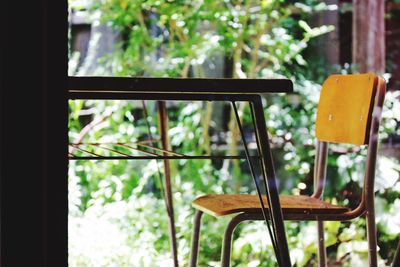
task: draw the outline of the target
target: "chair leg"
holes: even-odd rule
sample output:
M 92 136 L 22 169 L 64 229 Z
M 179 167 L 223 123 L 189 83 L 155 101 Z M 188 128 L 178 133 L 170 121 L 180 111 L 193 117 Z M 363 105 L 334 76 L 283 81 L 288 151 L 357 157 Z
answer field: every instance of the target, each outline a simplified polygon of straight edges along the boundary
M 198 210 L 197 210 L 195 214 L 194 221 L 193 231 L 192 238 L 191 256 L 190 259 L 190 267 L 196 267 L 197 265 L 197 259 L 199 248 L 199 236 L 200 232 L 201 220 L 203 213 L 202 211 Z
M 391 267 L 393 267 L 400 266 L 400 243 L 399 241 L 397 248 L 397 249 L 395 253 L 393 261 Z
M 235 229 L 237 225 L 243 221 L 253 219 L 255 219 L 254 216 L 249 215 L 244 213 L 242 213 L 232 218 L 227 227 L 225 231 L 224 236 L 222 251 L 221 258 L 221 267 L 229 267 L 230 265 L 230 261 L 232 242 L 232 236 Z
M 325 222 L 317 220 L 318 239 L 318 266 L 321 267 L 326 267 L 327 265 L 327 258 L 325 245 L 324 234 L 324 223 Z
M 368 245 L 369 251 L 368 250 L 369 267 L 376 267 L 377 265 L 377 231 L 375 222 L 374 207 L 370 208 L 366 215 L 366 221 Z

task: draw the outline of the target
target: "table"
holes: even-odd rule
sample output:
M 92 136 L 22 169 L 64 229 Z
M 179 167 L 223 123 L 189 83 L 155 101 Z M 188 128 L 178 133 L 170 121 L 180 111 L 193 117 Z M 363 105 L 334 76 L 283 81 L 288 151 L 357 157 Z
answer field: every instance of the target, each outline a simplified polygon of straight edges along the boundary
M 167 150 L 166 131 L 166 120 L 165 101 L 170 100 L 193 101 L 230 101 L 235 107 L 235 102 L 244 101 L 250 104 L 255 131 L 259 156 L 262 163 L 262 172 L 266 185 L 267 199 L 269 203 L 268 216 L 271 221 L 273 229 L 271 238 L 276 245 L 275 251 L 279 266 L 291 266 L 283 219 L 272 156 L 265 122 L 265 118 L 262 103 L 262 95 L 270 93 L 291 93 L 293 89 L 292 81 L 285 79 L 217 79 L 187 78 L 183 79 L 177 78 L 113 77 L 68 77 L 68 99 L 141 100 L 158 100 L 159 114 L 163 147 L 163 155 L 132 156 L 120 153 L 116 156 L 103 156 L 94 154 L 89 156 L 79 156 L 69 155 L 70 159 L 162 159 L 167 163 L 171 159 L 178 159 L 189 158 L 194 159 L 215 158 L 211 156 L 193 156 L 179 155 Z M 170 217 L 170 233 L 174 263 L 177 267 L 177 256 L 175 231 L 172 196 L 169 179 L 166 179 L 166 190 L 167 210 Z M 220 156 L 220 158 L 243 158 L 242 156 Z M 166 177 L 168 174 L 168 163 L 164 165 Z

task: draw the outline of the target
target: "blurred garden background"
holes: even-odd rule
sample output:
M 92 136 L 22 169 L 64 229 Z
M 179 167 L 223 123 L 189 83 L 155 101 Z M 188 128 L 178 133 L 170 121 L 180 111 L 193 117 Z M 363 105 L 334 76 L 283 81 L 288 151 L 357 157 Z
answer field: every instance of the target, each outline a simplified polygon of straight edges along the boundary
M 389 83 L 380 131 L 380 144 L 376 175 L 376 211 L 380 266 L 388 266 L 392 261 L 397 244 L 400 240 L 400 53 L 400 0 L 384 1 L 385 13 L 381 23 L 385 25 L 383 60 L 378 67 L 365 66 L 354 54 L 364 43 L 357 43 L 355 31 L 364 31 L 353 24 L 358 1 L 276 0 L 173 1 L 167 0 L 69 0 L 69 76 L 80 76 L 243 78 L 267 78 L 288 77 L 294 82 L 294 94 L 265 96 L 264 103 L 280 190 L 284 194 L 310 194 L 313 188 L 314 126 L 316 107 L 322 82 L 332 73 L 353 73 L 372 71 L 384 76 Z M 163 198 L 162 161 L 132 161 L 122 160 L 98 161 L 70 160 L 69 165 L 69 266 L 172 266 L 167 215 Z M 170 161 L 180 266 L 188 266 L 194 208 L 189 205 L 195 197 L 208 193 L 254 193 L 255 189 L 245 161 L 178 160 Z M 95 100 L 70 100 L 69 143 L 90 142 L 133 142 L 159 136 L 155 102 Z M 232 155 L 244 153 L 237 128 L 228 103 L 186 102 L 167 102 L 170 142 L 172 150 L 191 155 L 208 155 L 212 152 Z M 326 200 L 352 207 L 358 205 L 363 179 L 365 148 L 334 145 L 329 153 Z M 328 266 L 367 266 L 367 244 L 365 234 L 365 220 L 361 218 L 348 222 L 325 222 Z M 267 229 L 262 222 L 242 223 L 235 233 L 231 266 L 276 266 L 272 245 L 267 237 Z M 285 222 L 292 261 L 297 266 L 317 266 L 316 222 Z M 223 230 L 228 220 L 205 216 L 200 244 L 199 266 L 219 266 Z M 249 107 L 242 104 L 239 109 L 245 126 L 251 124 Z M 250 127 L 245 127 L 250 146 L 255 139 Z M 370 51 L 372 57 L 382 57 L 379 51 Z

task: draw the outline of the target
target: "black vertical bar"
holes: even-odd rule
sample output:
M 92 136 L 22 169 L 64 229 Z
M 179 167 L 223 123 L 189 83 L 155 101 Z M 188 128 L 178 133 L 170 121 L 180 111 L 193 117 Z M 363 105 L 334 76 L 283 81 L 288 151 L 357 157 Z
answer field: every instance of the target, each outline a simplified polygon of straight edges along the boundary
M 68 267 L 67 234 L 68 203 L 67 170 L 68 163 L 67 156 L 68 151 L 67 116 L 68 108 L 66 94 L 67 58 L 67 1 L 33 0 L 23 4 L 13 1 L 3 1 L 0 10 L 0 23 L 3 27 L 0 45 L 0 157 L 1 239 L 0 266 L 5 267 L 21 266 Z M 21 155 L 21 151 L 36 155 L 27 159 Z M 17 20 L 14 11 L 19 12 Z M 29 147 L 25 146 L 28 140 Z
M 262 105 L 261 96 L 254 96 L 251 102 L 253 109 L 256 130 L 259 136 L 263 163 L 264 166 L 265 176 L 267 180 L 267 197 L 269 198 L 270 202 L 271 221 L 274 229 L 278 253 L 277 257 L 280 257 L 281 266 L 288 267 L 286 266 L 291 266 L 290 258 L 285 231 L 282 211 L 279 198 L 279 194 L 273 162 L 266 125 L 265 118 Z
M 253 181 L 255 185 L 257 193 L 261 207 L 262 214 L 267 226 L 272 243 L 275 254 L 278 255 L 275 236 L 274 235 L 272 231 L 268 220 L 267 213 L 268 210 L 265 207 L 264 203 L 262 199 L 262 194 L 256 179 L 256 177 L 253 164 L 251 160 L 249 150 L 248 152 L 248 147 L 247 142 L 245 138 L 244 132 L 242 127 L 237 109 L 235 102 L 233 100 L 232 105 L 237 123 L 241 136 L 245 151 L 246 159 L 248 163 Z M 278 257 L 277 258 L 278 263 L 280 259 L 279 257 Z
M 269 193 L 267 187 L 268 189 L 267 181 L 266 176 L 265 178 L 266 172 L 265 167 L 262 161 L 263 160 L 262 157 L 260 157 L 261 169 L 263 176 L 263 183 L 266 190 L 266 196 L 268 203 L 269 206 L 271 206 L 271 202 L 269 197 L 268 196 Z M 261 150 L 260 139 L 260 138 L 257 131 L 255 131 L 255 133 L 257 148 L 258 154 L 261 155 L 263 154 Z M 251 116 L 253 124 L 254 129 L 257 129 L 257 127 L 255 123 L 254 110 L 253 106 L 254 105 L 250 104 L 251 114 Z M 271 222 L 273 219 L 271 209 L 269 209 L 269 215 L 271 219 Z M 275 232 L 275 227 L 273 223 L 274 234 Z M 280 260 L 279 256 L 278 258 L 277 256 L 278 261 Z

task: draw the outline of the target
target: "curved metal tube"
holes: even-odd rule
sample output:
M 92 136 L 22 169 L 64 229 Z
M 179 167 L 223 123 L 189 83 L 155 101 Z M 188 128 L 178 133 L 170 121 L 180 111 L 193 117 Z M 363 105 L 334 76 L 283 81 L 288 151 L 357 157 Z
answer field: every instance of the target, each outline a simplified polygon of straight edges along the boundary
M 232 244 L 232 236 L 234 231 L 238 224 L 244 221 L 249 220 L 264 220 L 264 217 L 260 214 L 259 214 L 240 213 L 231 219 L 225 231 L 223 244 L 221 256 L 221 267 L 229 267 L 230 265 L 230 260 Z
M 314 192 L 311 196 L 318 199 L 322 198 L 323 192 L 325 186 L 326 176 L 327 161 L 328 143 L 326 142 L 321 141 L 317 141 L 316 156 L 314 166 Z
M 397 248 L 393 261 L 391 267 L 395 267 L 400 266 L 400 243 L 399 241 Z
M 199 236 L 201 223 L 201 219 L 203 214 L 203 212 L 199 210 L 197 210 L 195 214 L 194 221 L 193 231 L 192 236 L 192 243 L 191 250 L 190 263 L 190 267 L 196 267 L 197 265 L 197 261 L 199 246 Z

